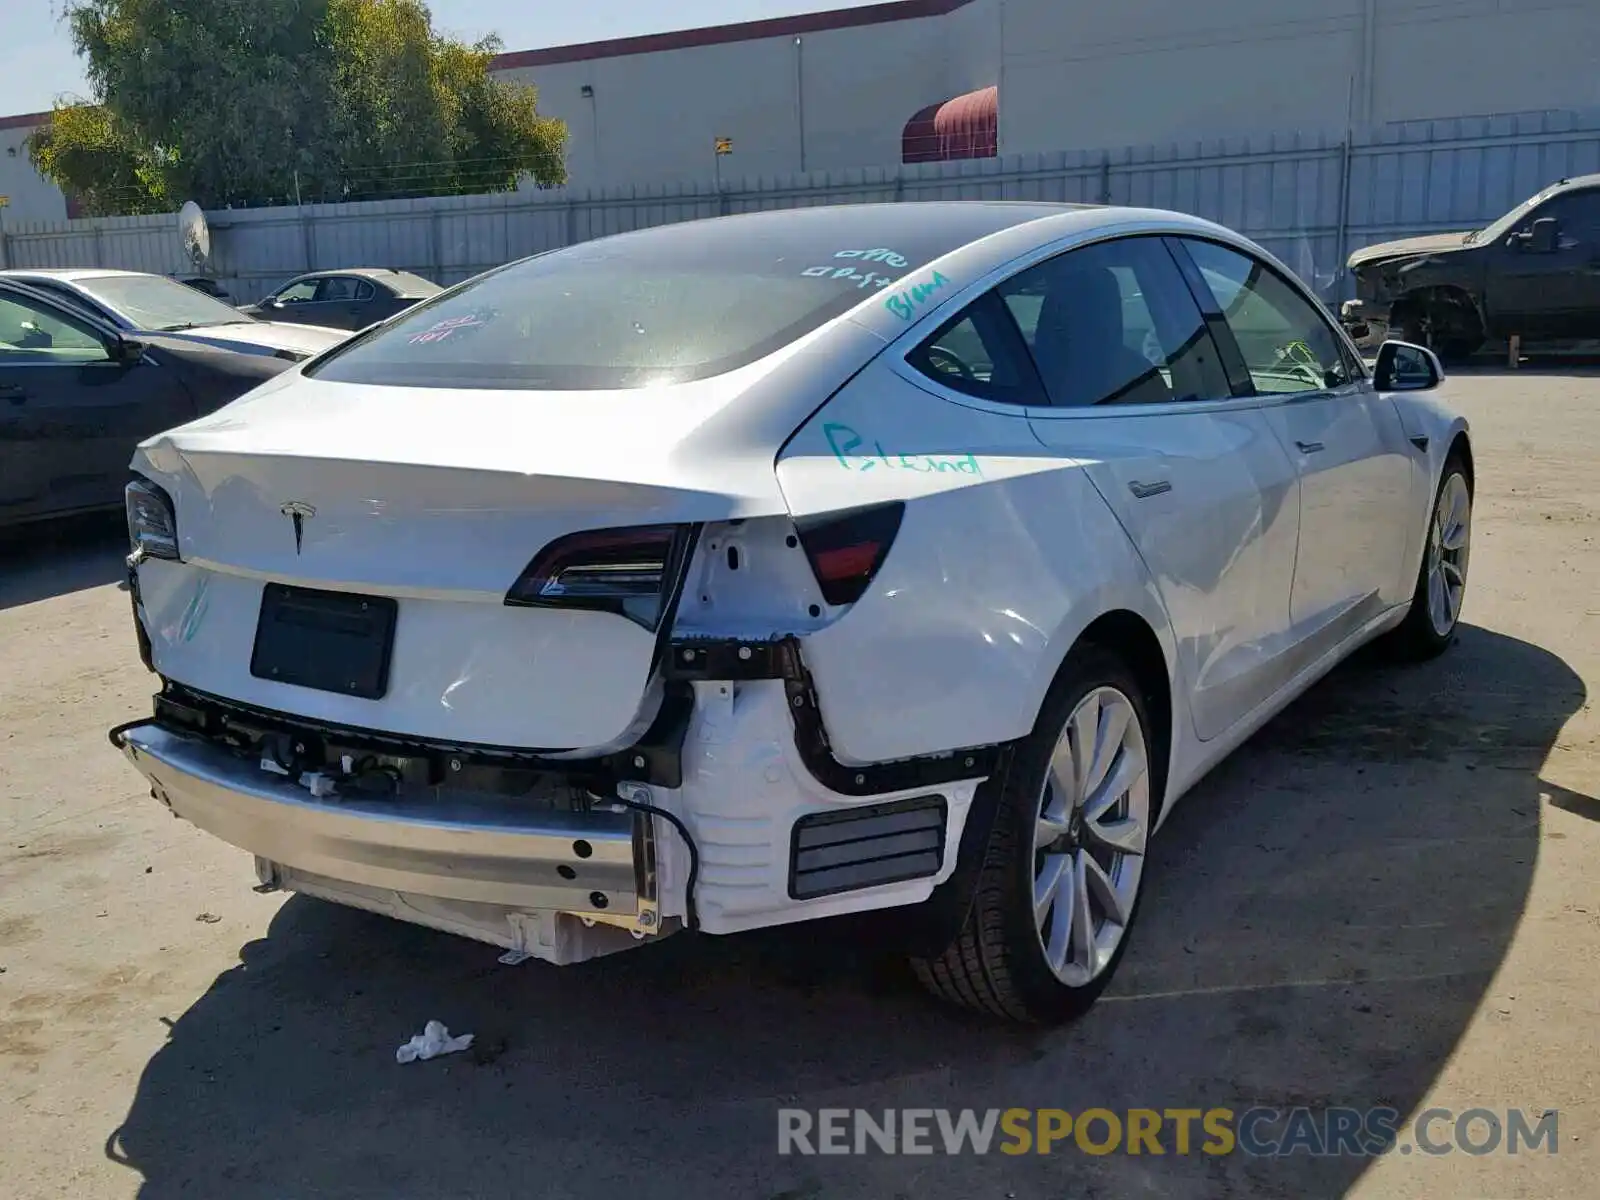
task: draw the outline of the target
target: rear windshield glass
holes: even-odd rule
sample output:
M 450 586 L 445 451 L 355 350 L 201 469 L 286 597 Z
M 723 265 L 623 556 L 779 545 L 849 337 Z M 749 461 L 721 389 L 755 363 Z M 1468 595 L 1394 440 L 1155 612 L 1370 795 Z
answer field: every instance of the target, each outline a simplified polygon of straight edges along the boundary
M 882 205 L 794 210 L 653 228 L 565 248 L 490 272 L 337 349 L 306 373 L 330 381 L 419 387 L 551 390 L 629 388 L 690 381 L 721 374 L 775 352 L 946 253 L 1013 224 L 1044 214 L 1032 206 L 967 204 L 946 206 Z

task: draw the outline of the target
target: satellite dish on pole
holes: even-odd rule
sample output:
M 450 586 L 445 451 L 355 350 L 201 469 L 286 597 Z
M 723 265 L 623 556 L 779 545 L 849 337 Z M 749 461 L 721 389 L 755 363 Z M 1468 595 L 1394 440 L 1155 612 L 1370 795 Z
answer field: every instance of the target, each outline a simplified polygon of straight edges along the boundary
M 202 209 L 193 201 L 186 201 L 178 213 L 179 236 L 185 255 L 197 270 L 201 268 L 209 257 L 211 247 L 209 229 Z

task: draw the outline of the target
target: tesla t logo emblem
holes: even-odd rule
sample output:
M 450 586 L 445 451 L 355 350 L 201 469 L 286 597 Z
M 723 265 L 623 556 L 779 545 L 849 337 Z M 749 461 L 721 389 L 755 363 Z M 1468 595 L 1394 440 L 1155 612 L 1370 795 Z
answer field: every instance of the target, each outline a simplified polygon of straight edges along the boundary
M 315 516 L 317 511 L 313 506 L 297 501 L 290 501 L 282 505 L 280 510 L 283 515 L 289 517 L 293 524 L 297 556 L 302 551 L 304 521 Z

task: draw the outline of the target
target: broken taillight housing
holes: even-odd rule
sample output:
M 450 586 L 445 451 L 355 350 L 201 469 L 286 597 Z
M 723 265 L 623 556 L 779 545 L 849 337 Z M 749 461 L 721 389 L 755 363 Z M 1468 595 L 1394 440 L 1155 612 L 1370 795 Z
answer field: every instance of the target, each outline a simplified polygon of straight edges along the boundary
M 684 573 L 686 559 L 693 542 L 693 527 L 685 525 L 655 525 L 587 531 L 558 538 L 539 552 L 505 596 L 506 605 L 607 611 L 627 618 L 653 632 L 659 627 L 663 614 Z
M 796 530 L 824 598 L 831 607 L 851 604 L 861 597 L 881 566 L 900 528 L 904 512 L 903 502 L 893 502 L 797 519 Z

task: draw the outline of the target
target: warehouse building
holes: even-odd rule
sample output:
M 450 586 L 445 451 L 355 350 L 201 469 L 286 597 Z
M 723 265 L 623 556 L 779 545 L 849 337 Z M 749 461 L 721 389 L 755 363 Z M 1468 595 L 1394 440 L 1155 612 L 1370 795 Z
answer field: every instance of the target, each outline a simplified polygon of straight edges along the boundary
M 1183 141 L 1269 131 L 1325 132 L 1409 120 L 1600 107 L 1600 2 L 1581 0 L 1151 0 L 1091 4 L 1074 0 L 902 0 L 793 17 L 504 54 L 495 69 L 539 87 L 541 110 L 568 123 L 570 181 L 578 188 L 679 182 L 968 157 Z M 0 194 L 11 195 L 10 219 L 60 219 L 68 214 L 65 199 L 32 172 L 20 143 L 41 116 L 0 118 Z

